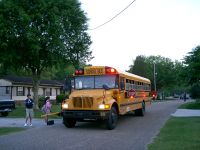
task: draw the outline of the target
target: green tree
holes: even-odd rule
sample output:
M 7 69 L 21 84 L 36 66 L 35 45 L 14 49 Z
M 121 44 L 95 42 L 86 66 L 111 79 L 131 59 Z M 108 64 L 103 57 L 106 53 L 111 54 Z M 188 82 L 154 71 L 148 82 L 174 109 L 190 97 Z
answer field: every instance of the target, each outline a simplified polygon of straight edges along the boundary
M 188 54 L 184 59 L 185 68 L 184 73 L 186 79 L 187 79 L 186 81 L 191 85 L 191 89 L 190 90 L 192 98 L 200 98 L 200 46 L 195 47 L 191 52 L 188 53 Z
M 198 46 L 195 48 L 190 52 L 188 54 L 184 59 L 184 64 L 186 65 L 185 68 L 186 71 L 185 72 L 186 77 L 188 78 L 188 82 L 191 84 L 197 83 L 200 82 L 200 46 Z
M 72 65 L 68 65 L 60 63 L 59 65 L 55 66 L 54 66 L 51 68 L 44 70 L 42 74 L 41 73 L 41 78 L 44 79 L 62 80 L 63 80 L 68 76 L 72 75 L 75 71 L 75 67 L 71 64 Z
M 152 88 L 154 91 L 154 64 L 155 66 L 155 75 L 157 91 L 173 91 L 181 86 L 183 82 L 180 82 L 184 79 L 180 76 L 182 75 L 183 65 L 182 63 L 177 61 L 173 62 L 171 59 L 159 56 L 151 56 L 147 57 L 143 56 L 137 56 L 135 61 L 134 61 L 133 65 L 130 66 L 130 68 L 129 72 L 148 78 L 152 81 Z
M 34 96 L 36 103 L 36 108 L 38 108 L 38 88 L 41 75 L 43 71 L 61 62 L 65 62 L 67 64 L 71 63 L 77 67 L 80 62 L 84 62 L 92 58 L 89 48 L 91 41 L 89 36 L 86 32 L 88 28 L 87 23 L 87 19 L 80 6 L 80 2 L 76 0 L 16 0 L 0 0 L 0 61 L 2 66 L 17 68 L 21 68 L 31 73 L 33 81 L 34 92 Z
M 147 77 L 146 70 L 148 65 L 147 65 L 145 61 L 146 59 L 146 57 L 142 55 L 138 55 L 140 56 L 137 56 L 135 60 L 133 61 L 133 65 L 128 66 L 130 67 L 129 73 L 130 72 L 134 74 L 141 75 L 139 76 Z

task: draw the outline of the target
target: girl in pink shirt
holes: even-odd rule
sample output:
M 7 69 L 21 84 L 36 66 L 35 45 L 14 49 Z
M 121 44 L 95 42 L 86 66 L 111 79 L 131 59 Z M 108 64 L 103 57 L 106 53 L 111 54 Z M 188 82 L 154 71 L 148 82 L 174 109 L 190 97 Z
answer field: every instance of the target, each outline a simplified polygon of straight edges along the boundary
M 52 104 L 50 102 L 50 97 L 46 97 L 45 100 L 46 100 L 45 107 L 45 117 L 44 117 L 46 124 L 48 121 L 48 115 L 51 111 Z

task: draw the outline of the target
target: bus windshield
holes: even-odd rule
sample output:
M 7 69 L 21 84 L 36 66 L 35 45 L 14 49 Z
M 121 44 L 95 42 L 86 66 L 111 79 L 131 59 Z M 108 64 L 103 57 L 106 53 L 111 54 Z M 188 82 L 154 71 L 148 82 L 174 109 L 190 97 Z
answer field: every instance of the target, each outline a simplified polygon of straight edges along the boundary
M 103 76 L 79 76 L 75 77 L 75 89 L 102 89 L 103 87 L 103 85 L 107 85 L 108 87 L 112 89 L 114 88 L 118 88 L 118 79 L 116 75 L 107 75 Z

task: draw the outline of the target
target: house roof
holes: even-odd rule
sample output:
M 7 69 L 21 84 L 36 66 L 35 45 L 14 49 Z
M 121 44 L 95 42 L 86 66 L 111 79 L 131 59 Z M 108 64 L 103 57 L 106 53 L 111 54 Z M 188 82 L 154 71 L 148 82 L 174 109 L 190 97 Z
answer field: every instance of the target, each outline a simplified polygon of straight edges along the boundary
M 8 75 L 1 78 L 9 81 L 13 83 L 11 84 L 23 84 L 32 85 L 33 81 L 32 83 L 32 78 L 30 77 L 16 76 L 12 75 Z M 44 85 L 48 86 L 46 85 L 50 86 L 48 85 L 53 86 L 57 86 L 62 87 L 63 85 L 62 81 L 54 80 L 40 80 L 40 86 L 46 86 Z

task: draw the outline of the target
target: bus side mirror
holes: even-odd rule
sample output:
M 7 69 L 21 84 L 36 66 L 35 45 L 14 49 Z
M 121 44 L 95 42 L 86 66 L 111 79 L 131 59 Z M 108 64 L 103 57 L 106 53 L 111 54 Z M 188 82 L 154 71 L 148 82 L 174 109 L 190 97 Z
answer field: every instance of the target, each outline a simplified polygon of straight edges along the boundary
M 105 83 L 102 87 L 104 88 L 102 89 L 109 90 L 109 88 Z

